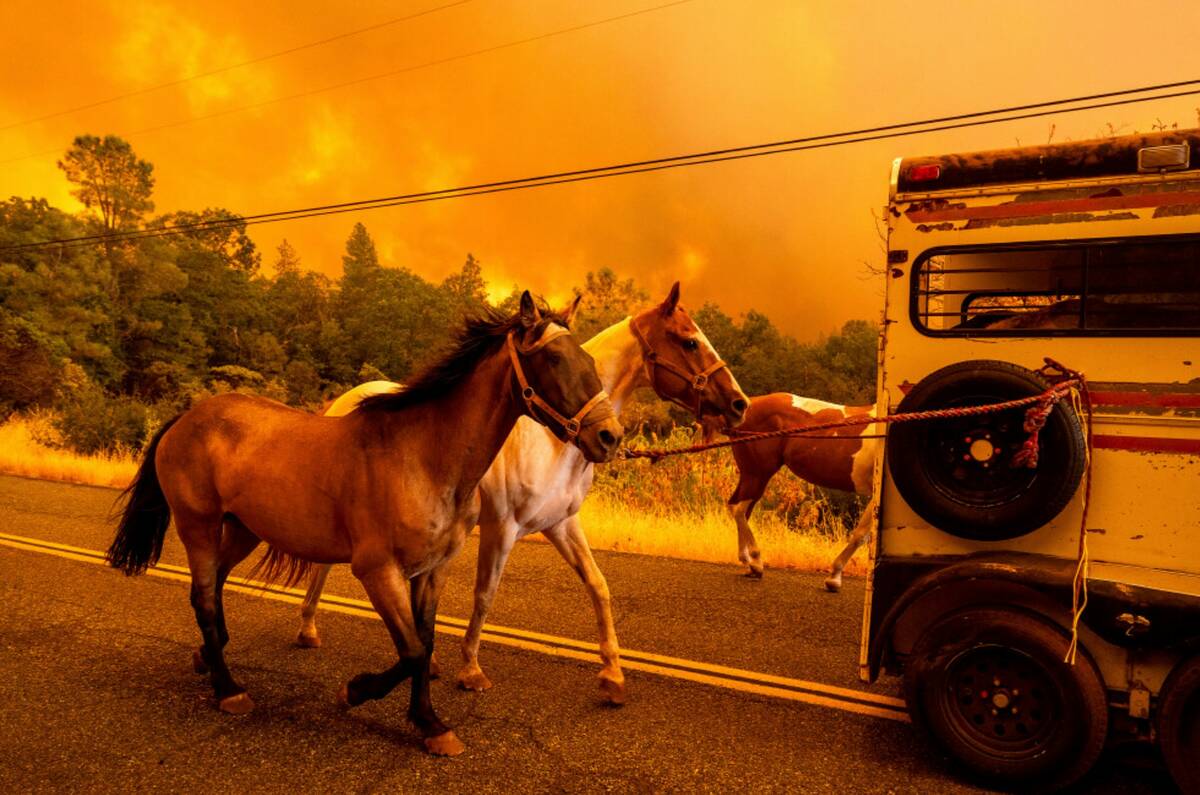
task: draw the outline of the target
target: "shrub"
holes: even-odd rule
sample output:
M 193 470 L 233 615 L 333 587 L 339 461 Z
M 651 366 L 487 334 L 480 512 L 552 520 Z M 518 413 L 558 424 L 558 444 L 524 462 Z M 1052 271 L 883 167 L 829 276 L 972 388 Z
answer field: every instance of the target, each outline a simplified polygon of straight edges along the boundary
M 59 358 L 53 353 L 51 342 L 29 323 L 6 312 L 0 312 L 0 417 L 6 416 L 13 411 L 48 404 L 57 390 L 61 369 Z
M 95 384 L 88 384 L 63 402 L 53 425 L 60 435 L 64 446 L 84 454 L 113 453 L 125 450 L 140 450 L 147 438 L 151 417 L 149 408 L 136 400 L 126 397 L 111 397 Z
M 321 402 L 321 381 L 318 371 L 309 363 L 302 360 L 294 360 L 288 363 L 284 371 L 284 378 L 287 386 L 289 402 L 302 406 L 316 405 Z
M 255 391 L 263 388 L 266 383 L 265 377 L 259 372 L 237 365 L 223 365 L 210 368 L 210 378 L 215 391 Z

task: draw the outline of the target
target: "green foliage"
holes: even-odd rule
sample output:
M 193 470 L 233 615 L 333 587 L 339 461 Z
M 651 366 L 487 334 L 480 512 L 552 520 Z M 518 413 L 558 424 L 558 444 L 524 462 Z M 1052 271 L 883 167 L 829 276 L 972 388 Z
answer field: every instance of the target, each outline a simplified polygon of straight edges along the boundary
M 451 313 L 456 320 L 476 312 L 488 304 L 486 285 L 482 275 L 482 264 L 469 252 L 467 258 L 459 272 L 448 277 L 441 283 L 441 290 L 446 295 Z
M 211 379 L 218 387 L 227 390 L 252 389 L 260 389 L 266 385 L 266 379 L 263 374 L 237 365 L 222 365 L 211 368 Z
M 356 225 L 347 243 L 343 261 L 345 269 L 339 288 L 336 315 L 343 333 L 344 346 L 340 353 L 355 372 L 366 362 L 402 381 L 438 351 L 448 339 L 451 326 L 452 296 L 405 268 L 384 268 L 379 264 L 374 244 L 362 223 Z
M 7 312 L 24 320 L 43 335 L 51 345 L 82 366 L 94 377 L 104 383 L 113 383 L 121 376 L 123 365 L 115 350 L 117 346 L 113 299 L 115 284 L 109 262 L 93 248 L 79 247 L 53 250 L 28 250 L 5 253 L 0 261 L 0 303 Z M 49 238 L 78 236 L 88 231 L 82 222 L 52 207 L 43 199 L 24 200 L 16 197 L 0 203 L 0 247 Z
M 73 392 L 60 406 L 54 425 L 67 447 L 86 454 L 140 449 L 146 439 L 152 412 L 147 406 L 130 397 L 114 397 L 107 395 L 96 384 L 88 383 Z
M 14 411 L 49 404 L 57 394 L 62 362 L 53 350 L 53 342 L 30 323 L 0 308 L 0 418 Z
M 76 137 L 71 147 L 58 165 L 69 181 L 78 186 L 72 193 L 87 209 L 98 211 L 103 229 L 110 232 L 134 228 L 145 214 L 153 210 L 152 194 L 154 182 L 152 165 L 136 157 L 129 143 L 116 136 L 109 135 L 101 139 L 93 134 Z
M 315 367 L 305 361 L 299 360 L 293 360 L 286 365 L 283 375 L 287 390 L 288 402 L 294 405 L 305 406 L 312 406 L 319 405 L 321 401 L 321 379 Z
M 634 310 L 648 301 L 648 293 L 634 283 L 632 277 L 621 281 L 611 268 L 602 268 L 599 272 L 588 272 L 583 289 L 576 291 L 582 295 L 578 319 L 575 325 L 576 333 L 585 340 L 603 329 L 631 314 Z
M 706 304 L 694 313 L 694 318 L 736 375 L 743 390 L 753 396 L 783 391 L 849 405 L 861 405 L 874 402 L 876 355 L 878 336 L 874 327 L 864 320 L 852 320 L 845 323 L 840 331 L 814 343 L 802 343 L 779 332 L 765 315 L 752 310 L 746 313 L 739 324 L 713 304 Z

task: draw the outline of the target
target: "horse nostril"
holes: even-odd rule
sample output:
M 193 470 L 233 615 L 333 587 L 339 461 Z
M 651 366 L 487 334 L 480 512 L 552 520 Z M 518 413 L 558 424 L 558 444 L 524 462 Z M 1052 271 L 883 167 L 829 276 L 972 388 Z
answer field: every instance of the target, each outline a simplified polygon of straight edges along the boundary
M 737 398 L 732 401 L 731 406 L 739 415 L 744 413 L 748 407 L 748 401 L 743 398 Z
M 617 442 L 616 436 L 610 431 L 606 429 L 599 430 L 598 436 L 602 444 L 607 448 L 613 447 Z

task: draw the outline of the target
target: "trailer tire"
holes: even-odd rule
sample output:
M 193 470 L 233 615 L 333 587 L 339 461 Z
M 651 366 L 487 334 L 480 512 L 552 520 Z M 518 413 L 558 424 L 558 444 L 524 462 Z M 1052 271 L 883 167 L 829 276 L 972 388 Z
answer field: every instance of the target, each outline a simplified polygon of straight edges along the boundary
M 1200 795 L 1200 724 L 1200 655 L 1179 664 L 1169 676 L 1161 692 L 1156 723 L 1162 753 L 1174 781 L 1185 795 Z
M 925 729 L 946 751 L 976 774 L 1014 785 L 1054 791 L 1069 785 L 1087 773 L 1103 750 L 1107 732 L 1108 710 L 1104 682 L 1092 658 L 1080 647 L 1074 666 L 1063 662 L 1070 641 L 1061 627 L 1031 613 L 1007 608 L 968 608 L 941 619 L 920 636 L 905 667 L 905 696 L 913 722 Z
M 1067 399 L 1056 403 L 1039 435 L 1037 467 L 1012 467 L 1012 457 L 1029 436 L 1023 429 L 1026 408 L 959 418 L 938 419 L 895 424 L 888 434 L 887 451 L 888 469 L 901 495 L 914 511 L 931 525 L 957 536 L 974 540 L 997 541 L 1021 536 L 1046 524 L 1064 509 L 1078 489 L 1087 462 L 1086 442 L 1079 417 Z M 1005 361 L 973 360 L 944 367 L 923 379 L 899 402 L 899 413 L 987 404 L 1038 395 L 1050 387 L 1039 374 Z

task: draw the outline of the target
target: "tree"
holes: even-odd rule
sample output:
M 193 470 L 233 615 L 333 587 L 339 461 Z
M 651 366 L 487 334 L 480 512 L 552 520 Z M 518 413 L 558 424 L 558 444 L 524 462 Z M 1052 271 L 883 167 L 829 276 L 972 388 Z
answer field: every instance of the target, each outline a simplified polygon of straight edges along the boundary
M 360 222 L 354 228 L 346 244 L 336 315 L 342 334 L 344 356 L 354 373 L 368 363 L 393 379 L 403 379 L 438 350 L 446 340 L 451 322 L 448 297 L 446 292 L 405 268 L 381 267 L 373 241 L 364 226 Z
M 346 243 L 346 252 L 343 256 L 344 279 L 355 281 L 380 268 L 378 257 L 374 242 L 364 225 L 360 222 L 355 224 L 351 234 Z
M 91 247 L 61 247 L 48 249 L 28 249 L 0 255 L 0 306 L 26 321 L 62 349 L 67 357 L 85 368 L 90 376 L 105 384 L 112 384 L 120 377 L 123 367 L 114 351 L 116 346 L 113 305 L 110 296 L 113 289 L 112 271 L 107 260 Z M 0 247 L 83 234 L 87 229 L 78 220 L 52 207 L 43 199 L 14 199 L 0 203 Z
M 575 329 L 580 339 L 588 339 L 596 333 L 629 315 L 640 305 L 649 300 L 648 293 L 634 283 L 633 279 L 620 280 L 612 269 L 605 267 L 594 273 L 588 271 L 583 289 L 575 291 L 583 296 Z
M 129 143 L 116 136 L 108 135 L 102 139 L 92 134 L 75 137 L 72 146 L 57 166 L 64 171 L 68 180 L 79 187 L 71 193 L 89 210 L 98 211 L 103 229 L 109 233 L 135 228 L 145 214 L 151 212 L 154 207 L 151 197 L 154 185 L 153 168 L 151 164 L 136 157 Z
M 468 252 L 467 258 L 459 272 L 449 276 L 441 283 L 441 288 L 447 295 L 453 313 L 459 317 L 476 312 L 487 303 L 486 283 L 482 276 L 482 264 Z
M 295 248 L 294 248 L 285 237 L 277 248 L 277 258 L 274 267 L 277 279 L 281 274 L 293 274 L 299 272 L 301 260 Z
M 62 367 L 60 358 L 53 352 L 54 345 L 31 324 L 11 314 L 0 306 L 0 419 L 5 419 L 11 411 L 49 403 L 55 397 Z

